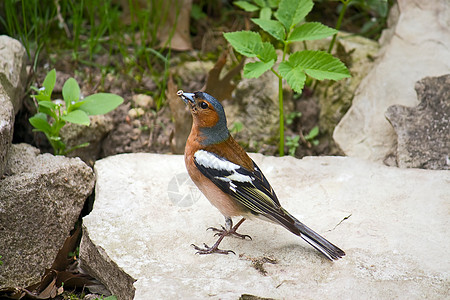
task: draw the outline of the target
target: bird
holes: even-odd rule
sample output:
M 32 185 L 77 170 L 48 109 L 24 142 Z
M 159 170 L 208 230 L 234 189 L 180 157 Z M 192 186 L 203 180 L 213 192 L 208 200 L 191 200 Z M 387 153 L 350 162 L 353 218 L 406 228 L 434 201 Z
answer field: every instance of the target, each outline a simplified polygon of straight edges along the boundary
M 225 217 L 225 225 L 221 229 L 210 227 L 219 238 L 214 245 L 210 247 L 206 244 L 201 247 L 192 244 L 198 254 L 209 254 L 216 253 L 223 254 L 236 253 L 231 250 L 225 250 L 218 248 L 225 236 L 234 236 L 244 239 L 252 237 L 237 232 L 238 227 L 247 219 L 256 217 L 279 224 L 294 234 L 300 237 L 330 260 L 333 261 L 345 256 L 345 252 L 299 221 L 281 206 L 274 190 L 260 169 L 231 135 L 227 127 L 227 121 L 223 106 L 217 99 L 205 92 L 186 93 L 180 90 L 176 93 L 184 102 L 188 106 L 193 119 L 191 131 L 186 142 L 184 157 L 187 172 L 194 183 L 205 196 Z M 243 217 L 234 227 L 232 217 Z

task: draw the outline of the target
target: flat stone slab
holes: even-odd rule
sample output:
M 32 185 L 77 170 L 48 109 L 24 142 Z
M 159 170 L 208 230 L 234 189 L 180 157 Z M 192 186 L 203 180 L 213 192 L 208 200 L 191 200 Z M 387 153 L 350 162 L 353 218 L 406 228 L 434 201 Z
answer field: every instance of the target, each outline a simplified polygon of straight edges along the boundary
M 303 241 L 280 226 L 259 220 L 250 220 L 243 223 L 240 233 L 252 235 L 252 241 L 229 237 L 224 239 L 221 248 L 234 250 L 236 255 L 196 255 L 190 244 L 213 244 L 216 239 L 206 227 L 223 225 L 223 217 L 197 190 L 187 176 L 182 156 L 150 154 L 122 154 L 97 161 L 94 168 L 97 176 L 96 197 L 93 211 L 83 219 L 84 231 L 80 254 L 82 262 L 120 299 L 165 299 L 174 298 L 197 299 L 237 299 L 244 294 L 281 299 L 352 299 L 425 298 L 442 299 L 448 297 L 450 288 L 450 260 L 446 257 L 450 250 L 450 217 L 450 172 L 415 169 L 399 169 L 348 157 L 308 157 L 301 160 L 290 157 L 281 158 L 252 155 L 276 191 L 282 205 L 300 220 L 346 251 L 347 255 L 339 261 L 330 262 Z

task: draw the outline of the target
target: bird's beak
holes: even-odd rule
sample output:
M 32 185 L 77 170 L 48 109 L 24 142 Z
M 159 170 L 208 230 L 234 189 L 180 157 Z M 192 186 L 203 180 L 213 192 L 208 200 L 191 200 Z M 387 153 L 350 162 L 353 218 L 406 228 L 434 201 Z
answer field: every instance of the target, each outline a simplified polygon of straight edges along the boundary
M 194 94 L 195 93 L 185 93 L 181 90 L 178 90 L 180 91 L 177 91 L 177 95 L 186 103 L 184 104 L 191 104 L 189 105 L 193 106 L 195 105 Z

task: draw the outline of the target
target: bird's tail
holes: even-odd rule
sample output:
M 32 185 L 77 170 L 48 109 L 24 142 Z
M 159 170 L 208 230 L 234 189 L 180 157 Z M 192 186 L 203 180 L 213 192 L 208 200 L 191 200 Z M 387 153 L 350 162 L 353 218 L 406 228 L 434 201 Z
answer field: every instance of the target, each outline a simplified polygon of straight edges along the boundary
M 283 220 L 278 219 L 279 223 L 285 227 L 293 233 L 299 236 L 303 239 L 313 247 L 324 255 L 331 260 L 336 260 L 344 256 L 345 256 L 345 252 L 336 246 L 331 243 L 320 235 L 302 223 L 283 209 L 283 211 L 286 215 L 284 216 Z

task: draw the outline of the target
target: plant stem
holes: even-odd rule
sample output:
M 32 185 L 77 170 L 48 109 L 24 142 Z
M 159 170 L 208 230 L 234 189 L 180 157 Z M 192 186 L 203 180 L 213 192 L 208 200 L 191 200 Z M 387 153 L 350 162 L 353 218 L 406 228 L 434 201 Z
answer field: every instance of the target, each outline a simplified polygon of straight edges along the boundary
M 341 0 L 341 2 L 343 5 L 337 21 L 336 27 L 335 29 L 339 31 L 345 13 L 349 3 L 350 3 L 351 0 Z M 335 34 L 334 34 L 328 49 L 328 53 L 332 53 L 331 52 L 335 43 L 336 37 L 337 37 L 337 33 Z
M 283 99 L 282 79 L 281 75 L 278 80 L 279 80 L 279 86 L 278 90 L 279 96 L 279 124 L 280 130 L 279 128 L 280 133 L 279 150 L 279 154 L 280 156 L 284 156 L 284 118 Z
M 284 156 L 284 145 L 285 141 L 284 136 L 284 114 L 283 95 L 282 80 L 282 76 L 280 75 L 272 68 L 272 71 L 277 75 L 279 87 L 278 87 L 279 109 L 279 156 Z M 286 54 L 288 49 L 288 43 L 286 42 L 285 41 L 283 51 L 282 62 L 285 61 Z

